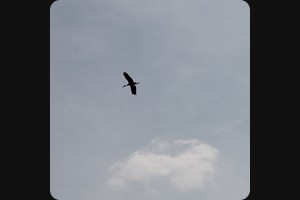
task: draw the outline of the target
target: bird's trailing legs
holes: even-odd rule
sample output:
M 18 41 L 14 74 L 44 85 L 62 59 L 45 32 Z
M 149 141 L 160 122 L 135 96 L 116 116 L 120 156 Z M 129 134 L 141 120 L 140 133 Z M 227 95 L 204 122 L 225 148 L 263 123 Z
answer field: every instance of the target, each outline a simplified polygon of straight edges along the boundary
M 122 88 L 127 87 L 125 86 L 130 86 L 129 82 L 128 84 L 123 86 Z M 138 82 L 134 82 L 134 85 L 139 84 L 141 83 Z

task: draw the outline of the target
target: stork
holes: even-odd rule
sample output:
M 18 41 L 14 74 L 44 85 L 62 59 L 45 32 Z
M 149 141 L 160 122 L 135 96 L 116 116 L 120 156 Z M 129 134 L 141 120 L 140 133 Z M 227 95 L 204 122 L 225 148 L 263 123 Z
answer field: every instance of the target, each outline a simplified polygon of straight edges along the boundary
M 131 90 L 131 93 L 134 95 L 136 95 L 136 87 L 135 85 L 140 83 L 138 82 L 134 82 L 132 78 L 127 74 L 129 73 L 123 72 L 124 77 L 125 77 L 128 82 L 129 83 L 125 85 L 121 88 L 127 87 L 125 86 L 130 86 Z

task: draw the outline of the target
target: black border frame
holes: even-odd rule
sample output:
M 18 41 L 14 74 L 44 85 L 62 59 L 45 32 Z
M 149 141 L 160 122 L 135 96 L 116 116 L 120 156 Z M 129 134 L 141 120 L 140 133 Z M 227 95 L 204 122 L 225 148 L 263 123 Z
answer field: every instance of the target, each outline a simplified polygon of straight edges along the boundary
M 10 19 L 10 15 L 6 15 L 9 19 L 8 28 L 1 31 L 13 37 L 9 40 L 4 37 L 8 44 L 5 50 L 13 53 L 12 57 L 4 57 L 8 60 L 10 72 L 6 75 L 9 79 L 8 83 L 10 87 L 8 96 L 2 97 L 13 105 L 10 106 L 3 106 L 9 109 L 8 119 L 12 119 L 13 123 L 8 126 L 9 139 L 1 140 L 9 144 L 9 148 L 5 148 L 4 155 L 9 151 L 8 161 L 1 165 L 12 171 L 8 173 L 8 177 L 5 185 L 12 186 L 12 190 L 7 190 L 10 199 L 30 198 L 39 200 L 56 199 L 51 196 L 50 189 L 50 7 L 55 0 L 37 1 L 18 3 L 19 6 L 13 5 L 10 10 L 13 14 L 18 13 L 16 19 Z M 268 88 L 262 83 L 266 81 L 265 75 L 270 71 L 262 67 L 265 65 L 271 65 L 271 61 L 267 61 L 264 55 L 269 53 L 259 47 L 265 42 L 266 30 L 265 24 L 266 20 L 262 20 L 264 15 L 267 16 L 266 11 L 257 5 L 257 1 L 246 1 L 250 7 L 250 120 L 251 126 L 250 143 L 250 177 L 250 193 L 246 200 L 264 198 L 263 192 L 267 194 L 267 198 L 271 198 L 272 194 L 276 197 L 277 191 L 270 190 L 270 184 L 268 181 L 274 174 L 269 171 L 270 165 L 267 165 L 266 159 L 271 154 L 271 150 L 265 152 L 265 145 L 268 141 L 269 136 L 263 136 L 266 132 L 267 112 L 273 109 L 268 105 L 266 89 Z M 274 59 L 272 64 L 277 65 Z M 11 79 L 16 78 L 16 83 Z M 16 124 L 15 119 L 20 119 Z M 19 53 L 22 55 L 15 55 Z

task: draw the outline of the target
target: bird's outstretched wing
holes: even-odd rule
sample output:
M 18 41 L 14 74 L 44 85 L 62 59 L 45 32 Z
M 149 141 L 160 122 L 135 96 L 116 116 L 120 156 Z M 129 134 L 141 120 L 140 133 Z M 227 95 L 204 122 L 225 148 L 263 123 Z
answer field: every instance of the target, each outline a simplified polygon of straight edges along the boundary
M 136 95 L 136 86 L 134 85 L 130 85 L 131 91 L 132 94 L 135 95 Z
M 123 72 L 124 77 L 125 77 L 130 84 L 132 83 L 133 85 L 134 82 L 132 78 L 125 72 Z

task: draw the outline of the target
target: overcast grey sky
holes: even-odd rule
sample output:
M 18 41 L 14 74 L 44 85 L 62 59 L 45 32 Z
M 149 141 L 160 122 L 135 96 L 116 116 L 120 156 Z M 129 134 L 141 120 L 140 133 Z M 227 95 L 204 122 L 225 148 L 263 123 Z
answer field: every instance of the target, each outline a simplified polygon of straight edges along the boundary
M 236 0 L 58 0 L 51 7 L 50 47 L 51 87 L 50 91 L 51 157 L 51 193 L 54 198 L 61 200 L 200 200 L 240 200 L 248 195 L 250 188 L 250 31 L 250 8 L 244 1 Z M 127 82 L 123 75 L 124 70 L 137 82 L 137 96 L 131 95 L 129 87 L 121 88 Z

